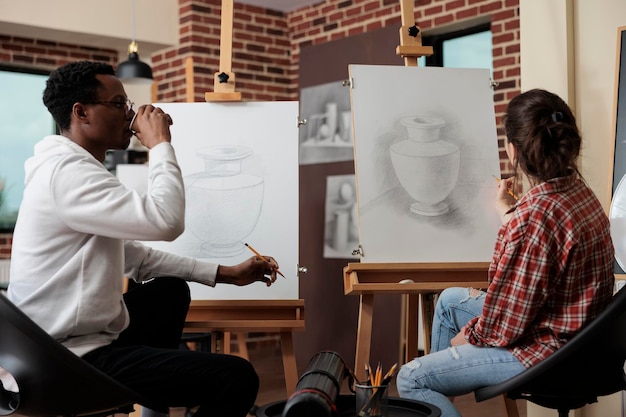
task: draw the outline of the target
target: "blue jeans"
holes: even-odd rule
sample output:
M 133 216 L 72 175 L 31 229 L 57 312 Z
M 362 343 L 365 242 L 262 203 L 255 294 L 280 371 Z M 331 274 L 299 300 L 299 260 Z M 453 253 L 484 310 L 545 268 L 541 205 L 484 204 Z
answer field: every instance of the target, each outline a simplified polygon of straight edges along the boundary
M 397 376 L 397 388 L 401 397 L 420 401 L 434 405 L 441 409 L 443 417 L 460 417 L 461 415 L 448 398 L 469 393 L 480 387 L 497 384 L 506 380 L 524 371 L 524 366 L 506 348 L 490 347 L 479 347 L 469 344 L 451 347 L 449 342 L 469 320 L 481 313 L 484 300 L 484 292 L 476 296 L 470 295 L 469 288 L 450 288 L 443 291 L 439 296 L 434 314 L 431 345 L 432 353 L 415 359 L 402 366 Z

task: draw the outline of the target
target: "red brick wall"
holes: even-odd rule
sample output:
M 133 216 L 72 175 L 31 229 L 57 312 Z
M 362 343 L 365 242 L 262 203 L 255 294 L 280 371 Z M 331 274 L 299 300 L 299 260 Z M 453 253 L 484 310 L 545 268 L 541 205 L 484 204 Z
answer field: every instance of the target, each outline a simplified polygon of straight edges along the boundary
M 293 79 L 289 77 L 291 62 L 290 55 L 290 45 L 286 16 L 282 13 L 257 7 L 236 3 L 234 7 L 231 68 L 235 75 L 235 90 L 241 92 L 244 101 L 258 101 L 297 100 L 297 90 Z M 159 101 L 186 101 L 185 61 L 189 57 L 194 59 L 194 101 L 204 101 L 204 92 L 212 92 L 214 88 L 214 73 L 221 71 L 220 64 L 221 0 L 179 0 L 179 45 L 160 51 L 152 56 L 153 68 L 156 82 L 158 86 L 157 97 Z
M 69 62 L 80 60 L 92 60 L 105 62 L 115 65 L 117 61 L 118 54 L 116 50 L 94 48 L 92 47 L 73 44 L 61 43 L 46 40 L 18 37 L 2 34 L 0 28 L 0 64 L 45 70 L 52 70 L 59 66 Z
M 6 259 L 10 258 L 11 247 L 12 241 L 12 234 L 10 233 L 0 233 L 0 259 Z

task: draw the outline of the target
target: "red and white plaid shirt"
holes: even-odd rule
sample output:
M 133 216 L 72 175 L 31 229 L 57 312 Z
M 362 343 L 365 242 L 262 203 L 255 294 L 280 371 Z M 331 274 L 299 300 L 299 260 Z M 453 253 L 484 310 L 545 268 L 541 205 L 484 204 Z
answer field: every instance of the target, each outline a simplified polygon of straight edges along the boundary
M 522 197 L 512 212 L 512 217 L 499 231 L 489 272 L 489 283 L 482 314 L 471 320 L 465 334 L 468 341 L 473 345 L 506 347 L 527 367 L 537 364 L 566 343 L 586 324 L 600 313 L 611 300 L 614 283 L 614 251 L 610 234 L 609 220 L 593 192 L 584 182 L 574 175 L 548 181 L 534 187 Z

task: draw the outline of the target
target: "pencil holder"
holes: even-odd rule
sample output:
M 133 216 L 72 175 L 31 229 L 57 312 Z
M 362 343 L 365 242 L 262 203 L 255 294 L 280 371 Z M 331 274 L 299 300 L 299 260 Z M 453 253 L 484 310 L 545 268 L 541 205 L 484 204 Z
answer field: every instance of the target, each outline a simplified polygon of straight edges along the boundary
M 346 367 L 344 361 L 337 353 L 330 351 L 324 351 L 315 355 L 310 361 L 304 373 L 299 379 L 294 392 L 287 401 L 282 413 L 282 417 L 334 417 L 338 415 L 336 403 L 346 372 Z
M 387 400 L 387 391 L 388 385 L 383 385 L 375 386 L 364 384 L 354 384 L 355 394 L 355 409 L 357 417 L 382 417 L 386 416 Z

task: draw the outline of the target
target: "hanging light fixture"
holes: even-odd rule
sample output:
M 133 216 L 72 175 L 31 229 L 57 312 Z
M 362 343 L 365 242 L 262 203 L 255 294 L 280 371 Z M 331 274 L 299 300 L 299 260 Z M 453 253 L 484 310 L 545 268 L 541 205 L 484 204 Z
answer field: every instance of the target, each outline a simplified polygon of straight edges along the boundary
M 132 24 L 132 39 L 128 49 L 128 59 L 118 65 L 116 71 L 117 77 L 126 81 L 141 83 L 151 83 L 153 79 L 152 70 L 150 66 L 139 59 L 137 43 L 135 39 L 135 0 L 132 0 L 132 12 L 131 16 Z

